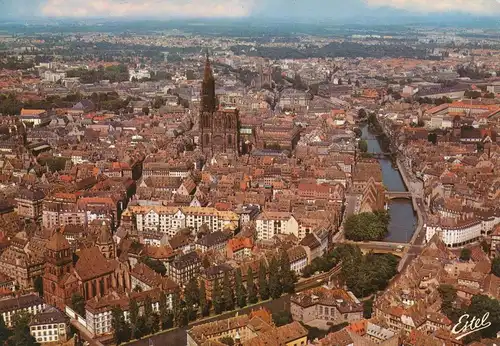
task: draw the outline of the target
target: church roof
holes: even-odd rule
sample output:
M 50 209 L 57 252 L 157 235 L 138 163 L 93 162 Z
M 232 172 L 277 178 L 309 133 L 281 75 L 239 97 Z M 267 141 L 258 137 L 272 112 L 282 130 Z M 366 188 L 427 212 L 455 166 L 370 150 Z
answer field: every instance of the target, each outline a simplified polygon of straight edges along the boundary
M 66 238 L 59 232 L 55 232 L 50 239 L 46 246 L 47 249 L 54 251 L 58 251 L 65 250 L 70 248 L 70 245 Z
M 75 267 L 75 270 L 78 276 L 84 281 L 99 277 L 114 271 L 116 266 L 116 262 L 107 260 L 102 254 L 97 247 L 92 247 L 81 250 L 78 254 L 78 260 Z

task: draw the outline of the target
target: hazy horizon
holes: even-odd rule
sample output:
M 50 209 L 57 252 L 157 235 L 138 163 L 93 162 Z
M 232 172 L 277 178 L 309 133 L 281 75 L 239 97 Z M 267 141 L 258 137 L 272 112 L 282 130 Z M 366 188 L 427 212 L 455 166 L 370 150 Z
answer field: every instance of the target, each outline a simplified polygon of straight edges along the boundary
M 150 18 L 161 20 L 180 18 L 236 18 L 248 18 L 281 19 L 292 18 L 305 21 L 324 20 L 355 21 L 360 18 L 384 19 L 390 22 L 408 19 L 447 19 L 452 21 L 455 17 L 458 22 L 466 18 L 488 17 L 493 20 L 500 12 L 500 0 L 477 0 L 472 2 L 463 0 L 351 0 L 347 3 L 341 0 L 169 0 L 92 0 L 88 1 L 72 0 L 4 0 L 0 5 L 0 17 L 13 21 L 20 20 L 40 20 L 53 18 L 64 19 L 76 18 L 81 19 L 91 18 L 132 19 Z

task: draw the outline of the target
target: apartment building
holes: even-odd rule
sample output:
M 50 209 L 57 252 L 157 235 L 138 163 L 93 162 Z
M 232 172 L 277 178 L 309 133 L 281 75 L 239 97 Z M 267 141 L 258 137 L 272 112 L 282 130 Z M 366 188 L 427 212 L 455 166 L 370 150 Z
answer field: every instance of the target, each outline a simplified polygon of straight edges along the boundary
M 272 212 L 268 211 L 262 213 L 257 217 L 256 221 L 257 239 L 262 240 L 267 240 L 272 239 L 275 235 L 282 234 L 290 235 L 291 234 L 295 235 L 298 239 L 299 235 L 299 225 L 296 219 L 291 213 L 287 212 Z
M 12 327 L 12 322 L 13 316 L 20 312 L 26 312 L 32 315 L 36 315 L 37 314 L 45 309 L 45 303 L 42 298 L 35 294 L 26 295 L 10 298 L 0 300 L 0 312 L 2 316 L 7 327 Z
M 45 195 L 42 190 L 32 190 L 24 189 L 19 191 L 18 195 L 15 200 L 17 204 L 17 212 L 19 216 L 23 217 L 28 219 L 37 220 L 41 219 L 42 215 L 42 205 Z
M 186 285 L 193 277 L 197 277 L 200 271 L 202 262 L 197 252 L 190 252 L 175 259 L 167 268 L 168 274 L 175 283 L 182 286 Z
M 69 334 L 69 320 L 66 315 L 56 308 L 49 306 L 43 311 L 34 316 L 30 323 L 30 332 L 37 342 L 42 344 L 56 342 L 63 342 L 67 341 Z
M 127 209 L 127 214 L 135 215 L 136 221 L 136 226 L 138 233 L 147 232 L 159 232 L 166 233 L 171 237 L 177 234 L 178 230 L 183 228 L 190 227 L 197 231 L 205 223 L 212 232 L 222 231 L 228 228 L 234 230 L 239 227 L 239 217 L 236 213 L 229 211 L 220 211 L 214 208 L 208 207 L 183 207 L 179 208 L 175 207 L 159 206 L 129 206 Z

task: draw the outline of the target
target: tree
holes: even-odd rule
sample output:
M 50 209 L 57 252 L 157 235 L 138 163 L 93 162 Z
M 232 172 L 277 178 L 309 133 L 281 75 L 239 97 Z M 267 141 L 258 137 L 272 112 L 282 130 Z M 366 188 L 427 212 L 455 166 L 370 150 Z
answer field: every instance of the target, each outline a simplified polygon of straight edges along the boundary
M 373 112 L 372 111 L 368 117 L 368 123 L 374 126 L 378 124 L 378 121 L 375 113 Z
M 453 305 L 457 297 L 457 291 L 454 286 L 447 284 L 443 284 L 438 287 L 438 291 L 440 295 L 441 301 L 441 311 L 454 322 L 457 322 L 455 318 L 457 314 L 457 309 L 455 309 Z
M 358 246 L 344 244 L 335 248 L 332 253 L 327 254 L 327 261 L 334 263 L 339 260 L 342 260 L 342 265 L 341 276 L 347 286 L 356 296 L 363 297 L 368 296 L 378 291 L 385 289 L 389 281 L 397 272 L 397 266 L 400 258 L 390 254 L 378 254 L 370 253 L 364 256 Z
M 259 268 L 258 278 L 259 294 L 261 300 L 265 300 L 269 299 L 269 289 L 267 277 L 267 271 L 265 266 L 263 262 L 261 262 Z
M 373 309 L 373 298 L 371 299 L 369 299 L 363 302 L 363 316 L 366 320 L 367 319 L 371 318 Z
M 159 316 L 161 328 L 163 330 L 171 328 L 172 326 L 171 321 L 172 323 L 172 318 L 171 313 L 168 309 L 167 304 L 167 299 L 166 295 L 164 291 L 160 291 L 159 304 L 159 311 L 160 315 Z
M 434 145 L 437 144 L 437 134 L 433 132 L 432 132 L 428 134 L 428 141 L 433 143 Z
M 375 240 L 380 240 L 384 238 L 388 231 L 387 227 L 389 222 L 388 216 L 388 212 L 373 213 L 365 212 L 349 216 L 346 220 L 344 227 L 345 235 L 347 239 L 356 241 Z
M 31 319 L 31 315 L 26 312 L 21 312 L 13 315 L 13 335 L 9 337 L 6 343 L 7 346 L 32 346 L 41 345 L 35 341 L 37 340 L 30 334 L 29 324 Z
M 443 304 L 447 304 L 451 305 L 455 300 L 457 297 L 457 292 L 454 286 L 447 284 L 443 284 L 438 287 L 438 291 L 442 300 Z
M 139 308 L 137 302 L 134 298 L 131 298 L 129 304 L 129 318 L 131 326 L 131 338 L 133 339 L 137 339 L 139 333 L 138 326 Z
M 465 261 L 469 261 L 471 257 L 471 250 L 467 248 L 465 248 L 461 250 L 460 256 L 460 260 Z
M 224 303 L 221 291 L 220 285 L 218 279 L 215 279 L 212 294 L 212 303 L 216 314 L 221 314 L 224 310 Z
M 74 293 L 71 298 L 71 306 L 74 311 L 81 316 L 85 316 L 85 300 L 81 294 L 79 293 Z
M 224 274 L 223 285 L 224 285 L 223 289 L 224 305 L 225 310 L 229 311 L 234 309 L 235 304 L 235 300 L 233 287 L 230 281 L 229 274 L 227 271 Z
M 492 262 L 492 267 L 491 271 L 495 276 L 500 277 L 500 257 L 495 257 Z
M 144 315 L 146 320 L 145 323 L 145 327 L 146 333 L 144 334 L 150 334 L 155 329 L 154 325 L 155 321 L 155 319 L 152 308 L 152 302 L 151 298 L 148 294 L 145 298 L 144 303 Z
M 279 311 L 272 314 L 272 318 L 275 325 L 278 327 L 291 323 L 293 321 L 291 313 L 289 311 L 283 310 L 284 311 Z
M 152 106 L 155 110 L 156 109 L 162 108 L 161 107 L 164 103 L 164 101 L 162 97 L 160 96 L 156 97 L 155 98 Z
M 135 339 L 139 339 L 143 337 L 144 336 L 149 334 L 149 331 L 147 327 L 147 318 L 145 315 L 142 315 L 138 316 L 136 324 Z
M 362 109 L 359 109 L 358 113 L 358 117 L 363 119 L 367 117 L 367 113 L 365 109 L 364 108 L 360 108 Z
M 280 260 L 279 266 L 280 264 L 280 273 L 281 275 L 280 280 L 282 287 L 282 291 L 286 293 L 293 293 L 295 289 L 295 285 L 296 279 L 295 272 L 291 268 L 288 253 L 282 249 L 281 253 Z
M 166 269 L 164 265 L 161 261 L 153 259 L 149 257 L 145 257 L 143 260 L 144 264 L 148 265 L 147 266 L 163 276 L 166 275 Z
M 125 320 L 123 311 L 118 305 L 117 307 L 113 307 L 112 312 L 112 328 L 114 331 L 114 336 L 116 344 L 118 345 L 123 342 L 126 342 L 130 340 L 130 329 L 128 325 Z
M 151 315 L 151 320 L 152 320 L 151 324 L 151 328 L 150 333 L 152 334 L 157 333 L 160 329 L 160 318 L 159 313 L 156 313 L 156 312 Z
M 194 305 L 198 305 L 200 300 L 200 290 L 199 288 L 197 279 L 193 277 L 188 283 L 186 286 L 184 293 L 184 298 L 187 306 L 191 307 L 191 309 Z
M 242 308 L 246 306 L 247 304 L 247 299 L 246 292 L 245 288 L 243 284 L 242 277 L 241 269 L 237 268 L 235 275 L 235 291 L 236 299 L 238 307 Z
M 3 318 L 0 318 L 0 345 L 4 345 L 5 341 L 9 338 L 10 334 L 10 331 L 6 326 L 5 322 Z
M 174 326 L 179 327 L 181 327 L 187 325 L 188 319 L 187 312 L 185 308 L 178 292 L 175 292 L 173 296 L 172 304 L 173 308 L 173 322 Z
M 43 280 L 41 276 L 37 276 L 34 280 L 34 288 L 37 293 L 42 297 L 43 297 Z M 0 344 L 1 346 L 1 342 Z
M 482 249 L 484 253 L 489 254 L 490 248 L 490 247 L 488 243 L 485 239 L 483 239 L 480 244 Z
M 282 293 L 282 289 L 280 280 L 279 271 L 279 266 L 277 261 L 275 257 L 273 257 L 270 263 L 269 270 L 269 292 L 270 296 L 274 299 L 276 299 L 280 297 Z
M 471 298 L 471 303 L 467 309 L 467 313 L 472 317 L 473 315 L 477 319 L 481 319 L 486 313 L 490 313 L 487 321 L 491 323 L 490 327 L 477 332 L 473 334 L 475 340 L 479 340 L 481 338 L 492 338 L 496 337 L 496 333 L 500 330 L 500 301 L 494 298 L 491 298 L 485 295 L 476 295 Z
M 481 97 L 482 94 L 481 91 L 467 90 L 466 90 L 464 94 L 464 97 L 470 99 L 476 99 L 480 97 Z
M 256 304 L 258 300 L 257 293 L 254 281 L 254 276 L 253 271 L 251 267 L 249 267 L 247 271 L 246 281 L 248 297 L 248 302 L 251 304 Z
M 142 109 L 142 113 L 147 116 L 148 114 L 149 116 L 149 111 L 150 113 L 149 107 L 143 107 Z
M 219 339 L 220 344 L 221 343 L 229 346 L 233 346 L 235 344 L 234 339 L 228 336 L 226 336 Z
M 199 299 L 200 308 L 202 316 L 208 316 L 210 311 L 210 306 L 208 300 L 207 301 L 206 290 L 205 281 L 201 279 L 200 286 L 200 294 L 199 292 L 200 301 Z
M 312 265 L 306 265 L 302 271 L 302 277 L 307 278 L 308 278 L 313 275 L 315 271 Z
M 359 140 L 358 144 L 358 148 L 362 153 L 366 153 L 368 150 L 368 144 L 366 140 L 362 139 L 360 140 Z

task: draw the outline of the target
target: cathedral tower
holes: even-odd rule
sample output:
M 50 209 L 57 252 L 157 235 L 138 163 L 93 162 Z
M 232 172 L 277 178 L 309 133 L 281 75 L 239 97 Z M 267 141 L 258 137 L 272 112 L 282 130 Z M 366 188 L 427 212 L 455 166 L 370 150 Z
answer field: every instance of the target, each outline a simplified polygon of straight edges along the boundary
M 201 87 L 201 98 L 199 123 L 200 136 L 198 142 L 205 153 L 209 155 L 213 155 L 219 153 L 229 153 L 238 154 L 239 150 L 239 112 L 236 108 L 218 110 L 217 99 L 215 93 L 215 82 L 209 58 L 207 53 L 205 65 L 204 76 Z
M 111 231 L 109 224 L 105 221 L 103 221 L 101 226 L 99 235 L 96 244 L 103 256 L 108 259 L 113 259 L 116 257 L 115 244 L 112 236 Z
M 215 91 L 215 81 L 212 70 L 208 54 L 207 51 L 204 73 L 204 77 L 202 82 L 201 93 L 201 113 L 208 113 L 212 114 L 216 111 L 217 101 Z
M 64 308 L 64 306 L 67 302 L 67 299 L 71 297 L 71 292 L 66 292 L 63 287 L 62 289 L 60 284 L 70 277 L 73 267 L 73 254 L 69 243 L 64 236 L 57 230 L 52 236 L 46 246 L 46 260 L 45 269 L 43 277 L 43 285 L 44 297 L 48 304 Z

